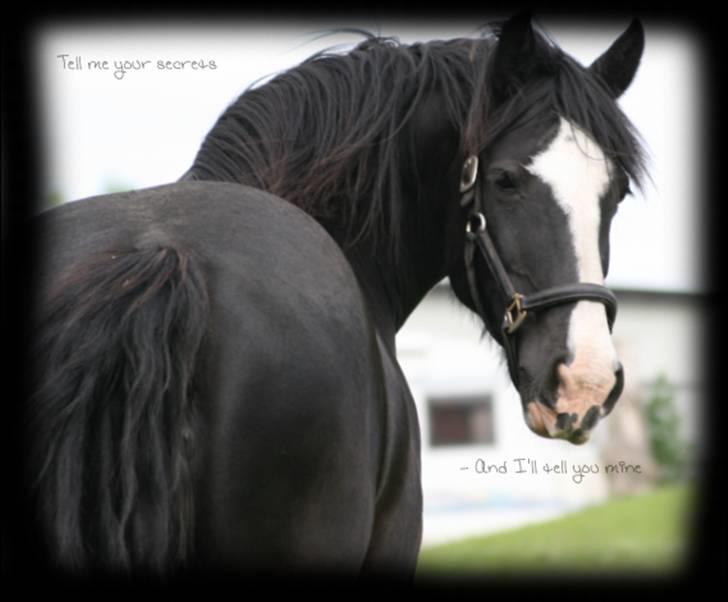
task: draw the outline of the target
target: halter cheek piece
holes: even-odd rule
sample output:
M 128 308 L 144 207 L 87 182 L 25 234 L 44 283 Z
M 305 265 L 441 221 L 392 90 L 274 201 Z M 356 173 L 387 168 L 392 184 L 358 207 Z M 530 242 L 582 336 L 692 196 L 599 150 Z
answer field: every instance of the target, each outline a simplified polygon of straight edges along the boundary
M 507 358 L 509 371 L 514 385 L 518 385 L 518 353 L 515 333 L 523 324 L 529 312 L 584 300 L 601 302 L 606 308 L 608 323 L 611 332 L 617 311 L 617 300 L 614 294 L 604 286 L 591 283 L 577 283 L 557 286 L 526 294 L 517 291 L 514 286 L 500 258 L 487 229 L 487 223 L 483 212 L 481 195 L 477 194 L 478 172 L 478 156 L 469 156 L 464 163 L 460 187 L 462 208 L 472 204 L 466 223 L 466 240 L 464 253 L 466 273 L 470 294 L 478 314 L 485 321 L 485 314 L 481 300 L 474 266 L 476 249 L 480 252 L 503 295 L 505 311 L 501 328 L 503 343 Z

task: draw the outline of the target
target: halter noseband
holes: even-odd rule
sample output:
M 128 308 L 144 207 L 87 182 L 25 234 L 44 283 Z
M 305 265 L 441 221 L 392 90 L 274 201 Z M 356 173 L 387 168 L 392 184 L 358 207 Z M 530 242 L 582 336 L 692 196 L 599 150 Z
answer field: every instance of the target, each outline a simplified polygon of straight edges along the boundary
M 592 283 L 576 283 L 552 287 L 528 294 L 521 293 L 516 290 L 500 258 L 487 229 L 487 222 L 482 209 L 482 199 L 476 192 L 478 177 L 478 156 L 470 156 L 465 160 L 460 187 L 462 208 L 472 204 L 466 223 L 465 264 L 467 279 L 472 300 L 480 317 L 485 321 L 485 312 L 481 301 L 474 267 L 475 251 L 479 250 L 488 267 L 498 284 L 503 296 L 505 311 L 501 328 L 504 348 L 506 353 L 510 375 L 514 384 L 518 385 L 517 348 L 514 334 L 523 324 L 529 311 L 549 308 L 555 306 L 584 300 L 601 302 L 606 308 L 609 329 L 612 330 L 617 310 L 617 300 L 614 294 L 604 286 Z

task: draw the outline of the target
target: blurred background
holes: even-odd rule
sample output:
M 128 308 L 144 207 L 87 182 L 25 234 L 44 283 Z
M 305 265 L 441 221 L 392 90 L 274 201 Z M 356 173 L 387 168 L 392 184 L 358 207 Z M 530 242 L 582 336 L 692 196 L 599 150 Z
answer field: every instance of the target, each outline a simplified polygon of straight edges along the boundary
M 620 309 L 613 335 L 627 375 L 625 391 L 615 410 L 585 446 L 539 439 L 527 429 L 499 347 L 482 336 L 477 318 L 457 304 L 446 281 L 437 285 L 398 335 L 398 355 L 417 403 L 422 433 L 424 539 L 420 570 L 425 575 L 440 571 L 513 572 L 581 567 L 586 571 L 632 570 L 667 571 L 678 568 L 689 537 L 689 503 L 701 452 L 698 435 L 704 411 L 705 385 L 702 372 L 704 284 L 701 253 L 703 202 L 701 191 L 701 50 L 699 41 L 678 27 L 653 26 L 646 21 L 646 51 L 636 79 L 620 103 L 645 140 L 652 180 L 623 203 L 612 227 L 612 260 L 607 283 L 619 297 Z M 202 140 L 221 112 L 254 82 L 291 67 L 323 47 L 356 45 L 360 38 L 352 34 L 321 35 L 334 28 L 357 27 L 410 42 L 469 36 L 488 18 L 480 16 L 469 22 L 311 21 L 268 22 L 254 19 L 229 23 L 143 22 L 50 25 L 38 31 L 33 59 L 42 109 L 45 154 L 44 206 L 98 194 L 155 185 L 177 180 L 188 169 Z M 539 22 L 563 49 L 586 65 L 605 50 L 630 22 L 624 21 L 572 24 L 546 20 Z M 107 62 L 108 68 L 89 68 L 89 61 Z M 157 60 L 172 61 L 169 69 L 159 70 Z M 208 67 L 192 69 L 193 59 Z

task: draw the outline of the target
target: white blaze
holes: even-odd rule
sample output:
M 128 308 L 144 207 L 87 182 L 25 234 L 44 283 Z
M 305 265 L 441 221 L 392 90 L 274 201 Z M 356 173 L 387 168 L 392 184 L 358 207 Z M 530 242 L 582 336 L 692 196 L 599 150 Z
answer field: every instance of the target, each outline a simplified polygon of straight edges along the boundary
M 575 251 L 579 281 L 600 284 L 604 283 L 599 246 L 600 213 L 600 199 L 609 186 L 609 164 L 602 151 L 585 133 L 562 118 L 557 136 L 546 149 L 534 157 L 527 169 L 551 187 L 554 198 L 567 216 L 573 247 Z M 571 314 L 568 337 L 568 346 L 574 358 L 573 367 L 578 366 L 585 379 L 599 381 L 606 377 L 606 368 L 611 372 L 616 364 L 616 354 L 611 340 L 604 306 L 600 302 L 579 301 Z M 584 382 L 583 385 L 600 386 L 600 382 Z

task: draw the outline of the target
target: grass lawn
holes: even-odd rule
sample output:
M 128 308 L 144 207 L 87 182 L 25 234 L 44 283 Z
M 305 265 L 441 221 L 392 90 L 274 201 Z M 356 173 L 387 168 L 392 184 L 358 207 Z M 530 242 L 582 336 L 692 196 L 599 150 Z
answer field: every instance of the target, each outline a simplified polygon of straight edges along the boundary
M 607 574 L 668 575 L 681 568 L 689 537 L 690 487 L 663 488 L 640 496 L 621 498 L 571 514 L 562 518 L 493 535 L 471 538 L 457 542 L 423 549 L 419 559 L 417 577 L 471 576 L 494 577 L 530 574 L 554 576 L 561 574 L 591 576 Z

